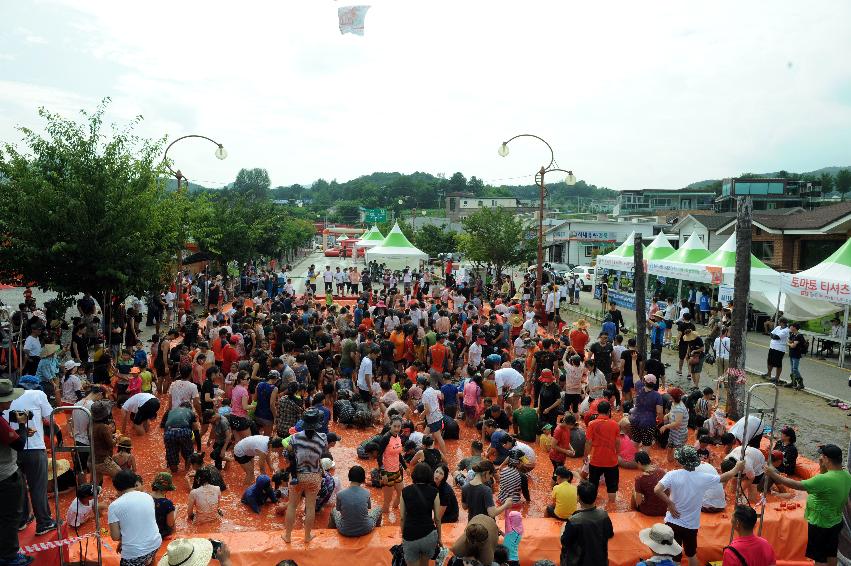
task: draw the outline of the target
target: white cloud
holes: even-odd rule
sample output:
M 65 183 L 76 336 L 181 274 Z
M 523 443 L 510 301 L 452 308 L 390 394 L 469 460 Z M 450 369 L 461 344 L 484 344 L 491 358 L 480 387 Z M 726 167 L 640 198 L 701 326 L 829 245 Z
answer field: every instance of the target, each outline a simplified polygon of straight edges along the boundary
M 377 170 L 462 172 L 493 180 L 529 174 L 546 161 L 546 148 L 519 140 L 506 160 L 496 156 L 498 143 L 516 133 L 533 132 L 552 142 L 559 164 L 591 182 L 621 188 L 674 188 L 695 180 L 751 170 L 803 170 L 850 161 L 844 149 L 851 146 L 851 101 L 835 97 L 836 88 L 851 81 L 851 44 L 851 4 L 836 0 L 804 6 L 791 0 L 773 3 L 772 9 L 729 1 L 703 6 L 670 1 L 655 3 L 476 2 L 372 0 L 364 37 L 339 34 L 334 1 L 306 0 L 270 5 L 175 1 L 149 10 L 103 1 L 58 3 L 55 10 L 86 62 L 106 69 L 100 89 L 113 97 L 116 115 L 144 114 L 144 131 L 154 137 L 200 132 L 226 144 L 231 155 L 224 163 L 212 159 L 203 144 L 182 144 L 173 157 L 191 178 L 228 182 L 240 167 L 267 166 L 274 183 L 308 182 L 318 177 L 345 179 Z
M 21 26 L 16 29 L 17 34 L 28 44 L 37 45 L 45 45 L 49 43 L 47 39 L 41 35 L 37 34 L 30 30 Z

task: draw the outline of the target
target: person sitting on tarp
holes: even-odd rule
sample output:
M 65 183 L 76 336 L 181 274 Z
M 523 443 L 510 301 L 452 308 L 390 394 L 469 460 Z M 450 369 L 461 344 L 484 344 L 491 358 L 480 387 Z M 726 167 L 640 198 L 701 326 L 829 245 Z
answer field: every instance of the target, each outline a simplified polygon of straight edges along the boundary
M 272 489 L 270 476 L 261 473 L 256 479 L 254 484 L 248 487 L 242 495 L 241 502 L 249 506 L 253 512 L 259 514 L 262 506 L 268 501 L 274 504 L 278 499 L 278 494 Z

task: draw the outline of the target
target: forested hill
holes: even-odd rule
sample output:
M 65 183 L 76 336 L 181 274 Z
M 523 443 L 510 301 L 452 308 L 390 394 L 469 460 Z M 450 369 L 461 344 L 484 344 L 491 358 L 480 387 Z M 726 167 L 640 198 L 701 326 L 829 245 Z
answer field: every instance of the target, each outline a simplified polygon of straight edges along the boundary
M 311 200 L 314 205 L 329 206 L 348 201 L 356 201 L 366 208 L 398 206 L 400 199 L 404 208 L 437 208 L 446 194 L 456 192 L 467 192 L 479 196 L 494 196 L 515 197 L 521 199 L 536 199 L 539 191 L 535 185 L 515 186 L 497 186 L 487 185 L 474 175 L 468 179 L 461 173 L 456 173 L 448 178 L 421 172 L 406 175 L 396 172 L 377 172 L 342 183 L 320 179 L 310 187 L 295 185 L 272 188 L 271 193 L 273 199 Z M 570 198 L 585 197 L 604 199 L 616 197 L 616 191 L 588 184 L 581 180 L 567 191 L 563 182 L 548 184 L 552 203 L 566 201 Z

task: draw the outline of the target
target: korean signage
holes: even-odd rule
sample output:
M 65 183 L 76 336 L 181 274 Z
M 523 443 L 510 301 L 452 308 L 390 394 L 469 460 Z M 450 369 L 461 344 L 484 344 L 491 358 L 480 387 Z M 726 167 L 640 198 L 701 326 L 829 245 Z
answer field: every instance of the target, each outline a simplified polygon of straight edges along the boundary
M 612 232 L 602 231 L 571 231 L 570 234 L 571 239 L 586 241 L 602 241 L 611 242 L 617 241 L 616 234 Z
M 783 273 L 783 287 L 785 291 L 792 294 L 809 298 L 843 304 L 851 304 L 851 285 L 847 282 L 835 281 Z
M 725 285 L 723 284 L 719 286 L 718 301 L 723 305 L 727 305 L 728 303 L 733 301 L 734 289 L 732 285 Z
M 376 209 L 363 209 L 364 215 L 364 222 L 369 223 L 383 223 L 387 221 L 387 210 L 382 208 L 378 208 Z

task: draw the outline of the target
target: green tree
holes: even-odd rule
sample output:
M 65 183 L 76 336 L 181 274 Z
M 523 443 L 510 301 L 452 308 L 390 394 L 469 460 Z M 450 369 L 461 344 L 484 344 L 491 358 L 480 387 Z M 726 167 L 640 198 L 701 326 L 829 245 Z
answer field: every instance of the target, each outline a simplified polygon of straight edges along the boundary
M 267 170 L 262 168 L 256 168 L 250 169 L 242 168 L 238 173 L 236 179 L 233 184 L 233 190 L 239 194 L 246 197 L 258 200 L 269 200 L 271 195 L 270 189 L 271 183 Z
M 441 253 L 453 252 L 457 251 L 456 234 L 444 227 L 439 227 L 431 224 L 427 224 L 415 232 L 415 238 L 413 243 L 421 250 L 426 253 L 431 257 L 436 257 Z
M 354 201 L 339 201 L 334 205 L 333 212 L 330 216 L 334 221 L 345 223 L 360 222 L 360 205 Z
M 820 175 L 818 179 L 821 183 L 822 187 L 822 193 L 825 194 L 832 192 L 834 189 L 834 177 L 828 173 L 825 172 Z
M 0 246 L 0 279 L 34 281 L 42 289 L 55 291 L 65 298 L 85 291 L 101 298 L 108 293 L 124 296 L 131 293 L 141 295 L 167 281 L 182 240 L 179 218 L 184 202 L 175 202 L 175 194 L 167 195 L 160 163 L 163 140 L 151 141 L 139 137 L 132 132 L 142 119 L 138 117 L 124 127 L 104 128 L 103 117 L 110 99 L 104 99 L 94 113 L 82 112 L 82 123 L 67 119 L 42 108 L 38 113 L 44 121 L 44 135 L 28 128 L 19 128 L 25 150 L 8 143 L 0 154 L 0 230 L 3 240 Z
M 835 177 L 835 189 L 844 195 L 848 193 L 851 188 L 851 170 L 847 169 L 843 169 L 838 171 Z
M 504 268 L 529 262 L 534 254 L 536 241 L 527 237 L 522 222 L 511 213 L 499 207 L 481 209 L 461 221 L 466 233 L 458 235 L 458 248 L 469 260 L 479 264 L 493 264 L 498 277 Z

